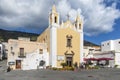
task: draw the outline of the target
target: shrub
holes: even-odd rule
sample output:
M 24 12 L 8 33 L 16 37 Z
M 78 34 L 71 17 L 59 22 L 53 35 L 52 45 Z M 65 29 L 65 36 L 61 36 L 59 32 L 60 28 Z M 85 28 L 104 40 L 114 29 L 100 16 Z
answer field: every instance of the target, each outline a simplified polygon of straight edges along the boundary
M 67 66 L 66 65 L 65 70 L 68 70 L 73 71 L 75 69 L 72 67 Z
M 117 65 L 113 66 L 116 68 L 119 66 Z
M 63 68 L 68 65 L 65 63 L 61 63 L 61 65 Z
M 53 67 L 52 70 L 57 70 L 57 68 Z

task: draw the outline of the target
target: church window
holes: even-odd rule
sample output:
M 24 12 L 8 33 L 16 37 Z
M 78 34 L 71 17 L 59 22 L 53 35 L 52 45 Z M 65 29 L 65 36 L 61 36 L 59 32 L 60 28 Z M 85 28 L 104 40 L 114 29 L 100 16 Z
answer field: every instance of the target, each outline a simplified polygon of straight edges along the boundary
M 67 47 L 72 47 L 72 36 L 70 35 L 71 36 L 68 35 L 66 36 L 67 40 Z
M 70 47 L 71 47 L 71 39 L 69 37 L 67 40 L 67 46 Z
M 77 24 L 75 22 L 75 27 L 77 30 Z
M 79 29 L 81 29 L 81 24 L 79 24 Z
M 55 15 L 55 23 L 57 23 L 57 17 Z

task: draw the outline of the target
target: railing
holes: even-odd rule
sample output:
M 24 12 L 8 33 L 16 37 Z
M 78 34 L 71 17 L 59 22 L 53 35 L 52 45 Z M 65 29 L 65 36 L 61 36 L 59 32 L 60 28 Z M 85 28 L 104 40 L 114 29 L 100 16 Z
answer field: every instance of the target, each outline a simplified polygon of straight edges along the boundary
M 26 58 L 26 53 L 20 53 L 19 51 L 18 56 L 20 58 Z

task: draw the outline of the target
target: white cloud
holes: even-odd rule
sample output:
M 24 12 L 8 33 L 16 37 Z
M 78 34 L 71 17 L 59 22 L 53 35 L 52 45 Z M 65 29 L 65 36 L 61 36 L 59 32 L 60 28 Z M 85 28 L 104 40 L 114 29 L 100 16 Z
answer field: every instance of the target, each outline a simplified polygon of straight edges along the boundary
M 49 8 L 47 8 L 46 12 L 44 9 L 46 9 L 46 7 L 49 7 L 47 6 L 45 6 L 44 3 L 45 3 L 44 0 L 0 0 L 0 22 L 3 22 L 1 23 L 0 24 L 1 25 L 5 27 L 15 27 L 13 28 L 20 27 L 29 27 L 30 25 L 34 27 L 36 26 L 40 26 L 42 23 L 42 25 L 46 24 L 42 22 L 42 20 L 45 21 L 47 20 L 47 16 L 48 14 Z M 38 25 L 35 25 L 36 24 Z
M 70 20 L 74 21 L 77 14 L 78 12 L 84 20 L 84 30 L 85 34 L 91 36 L 91 35 L 95 35 L 103 33 L 106 33 L 112 31 L 114 28 L 115 20 L 119 18 L 120 16 L 120 12 L 117 8 L 116 10 L 116 5 L 120 5 L 115 1 L 112 5 L 106 6 L 107 5 L 103 2 L 106 0 L 58 0 L 60 1 L 56 1 L 57 9 L 57 10 L 60 14 L 61 19 L 65 20 L 64 21 L 68 18 L 66 16 L 69 12 L 70 16 Z M 48 24 L 48 15 L 52 5 L 53 5 L 53 1 L 49 0 L 0 0 L 0 27 L 11 28 L 15 29 L 13 28 L 25 27 L 28 29 L 34 29 L 39 30 L 39 29 L 44 27 L 45 25 L 47 28 Z
M 97 1 L 93 0 L 80 0 L 81 5 L 84 6 L 86 6 L 82 8 L 83 13 L 85 20 L 84 29 L 86 34 L 89 35 L 96 35 L 101 33 L 105 33 L 109 32 L 113 30 L 113 26 L 115 22 L 115 18 L 116 19 L 120 17 L 120 11 L 116 9 L 114 3 L 113 4 L 112 6 L 106 6 L 103 2 L 102 0 L 95 0 Z

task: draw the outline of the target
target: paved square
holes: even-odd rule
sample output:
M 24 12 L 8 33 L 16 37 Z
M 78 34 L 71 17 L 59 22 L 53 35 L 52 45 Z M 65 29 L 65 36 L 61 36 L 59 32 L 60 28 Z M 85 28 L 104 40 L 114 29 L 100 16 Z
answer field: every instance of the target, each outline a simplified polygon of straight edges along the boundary
M 90 70 L 73 71 L 61 71 L 45 70 L 33 70 L 25 71 L 19 70 L 8 72 L 3 72 L 1 69 L 0 74 L 0 80 L 120 80 L 120 69 L 116 69 L 110 68 L 107 69 L 103 68 L 105 69 Z

